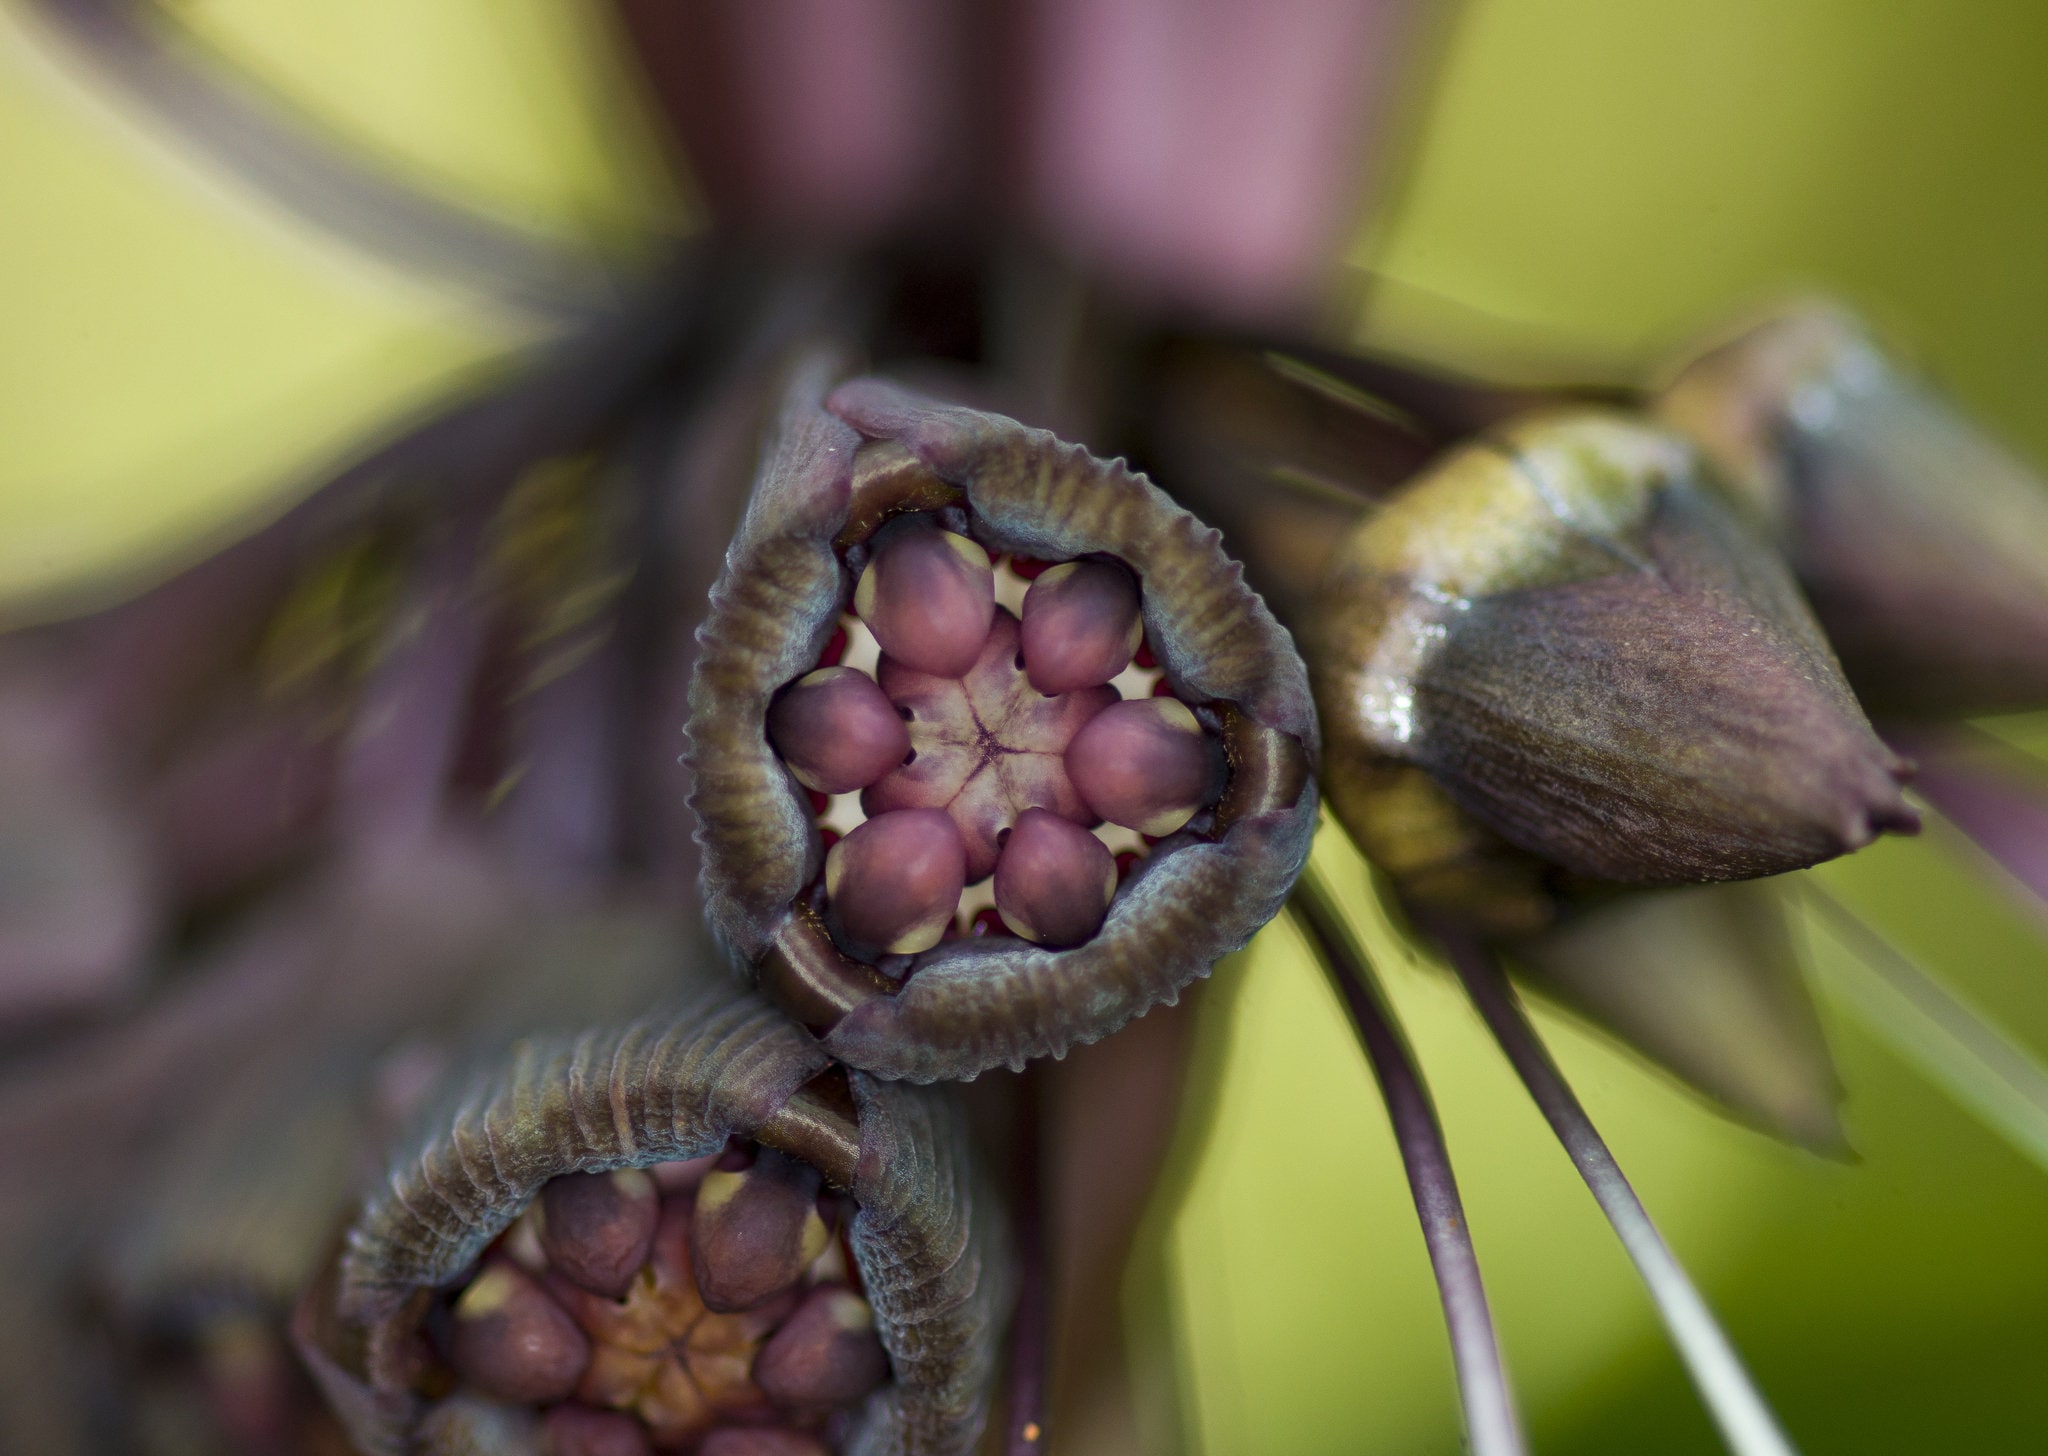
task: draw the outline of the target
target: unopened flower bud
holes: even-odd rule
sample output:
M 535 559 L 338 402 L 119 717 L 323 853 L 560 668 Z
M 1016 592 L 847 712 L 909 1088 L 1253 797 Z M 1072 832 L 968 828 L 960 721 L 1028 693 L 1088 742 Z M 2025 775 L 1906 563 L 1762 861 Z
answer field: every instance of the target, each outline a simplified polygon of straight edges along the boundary
M 1126 568 L 1103 561 L 1076 561 L 1053 566 L 1032 582 L 1022 605 L 1021 649 L 1029 682 L 1042 693 L 1050 695 L 1105 684 L 1128 666 L 1143 634 L 1137 583 Z
M 952 818 L 937 809 L 903 809 L 870 818 L 833 846 L 826 861 L 826 886 L 835 916 L 852 945 L 908 955 L 934 946 L 952 920 L 967 874 L 966 850 Z
M 911 750 L 911 736 L 902 717 L 872 677 L 851 668 L 834 666 L 809 673 L 780 694 L 768 712 L 767 727 L 770 740 L 801 784 L 826 794 L 846 793 L 866 787 L 901 762 Z
M 991 563 L 987 551 L 971 539 L 951 531 L 913 526 L 890 533 L 880 544 L 857 584 L 853 605 L 887 655 L 919 671 L 946 677 L 964 673 L 980 654 L 995 608 Z
M 763 1392 L 780 1403 L 798 1407 L 829 1407 L 854 1403 L 883 1381 L 888 1373 L 887 1356 L 875 1335 L 873 1311 L 863 1299 L 843 1285 L 820 1285 L 811 1292 L 762 1348 L 753 1367 L 753 1379 Z
M 1030 941 L 1051 946 L 1077 945 L 1089 939 L 1099 927 L 1117 886 L 1116 860 L 1108 848 L 1087 830 L 1055 814 L 1036 808 L 1024 811 L 1007 837 L 994 872 L 994 901 L 1007 926 Z
M 458 1373 L 469 1383 L 497 1399 L 516 1404 L 545 1402 L 565 1398 L 575 1389 L 591 1354 L 589 1342 L 566 1312 L 536 1282 L 508 1262 L 492 1262 L 466 1289 L 453 1310 L 450 1359 Z
M 672 1329 L 685 1328 L 704 1311 L 689 1253 L 689 1221 L 687 1205 L 671 1201 L 662 1204 L 644 1265 L 636 1271 L 622 1297 L 598 1295 L 561 1279 L 551 1285 L 552 1292 L 600 1348 L 592 1370 L 593 1379 L 602 1373 L 596 1368 L 606 1348 L 656 1355 L 667 1347 Z
M 1172 698 L 1150 698 L 1115 704 L 1087 723 L 1066 752 L 1067 771 L 1090 809 L 1104 820 L 1159 838 L 1180 828 L 1216 793 L 1220 776 L 1216 757 L 1198 721 L 1184 703 Z
M 541 1193 L 540 1242 L 551 1266 L 585 1290 L 613 1299 L 623 1298 L 652 1247 L 660 1209 L 652 1178 L 639 1169 L 623 1169 L 604 1174 L 572 1175 L 552 1180 Z
M 1853 317 L 1822 303 L 1789 309 L 1687 362 L 1657 400 L 1661 417 L 1694 439 L 1782 546 L 1861 699 L 1879 714 L 1952 715 L 2048 706 L 2048 482 L 1890 359 Z
M 817 1170 L 771 1150 L 763 1150 L 751 1166 L 741 1171 L 713 1171 L 699 1187 L 691 1229 L 691 1246 L 698 1283 L 706 1305 L 714 1311 L 739 1311 L 756 1307 L 795 1285 L 828 1242 L 829 1232 L 816 1207 L 820 1185 Z
M 1615 413 L 1586 411 L 1528 418 L 1450 456 L 1356 528 L 1325 585 L 1316 667 L 1318 697 L 1332 749 L 1331 800 L 1350 833 L 1418 899 L 1434 899 L 1426 885 L 1482 876 L 1495 852 L 1456 826 L 1458 814 L 1539 861 L 1586 880 L 1647 884 L 1746 878 L 1798 868 L 1862 846 L 1880 832 L 1918 826 L 1899 793 L 1906 766 L 1875 737 L 1780 562 L 1703 486 L 1693 452 L 1677 437 Z M 1500 928 L 1531 928 L 1517 907 Z

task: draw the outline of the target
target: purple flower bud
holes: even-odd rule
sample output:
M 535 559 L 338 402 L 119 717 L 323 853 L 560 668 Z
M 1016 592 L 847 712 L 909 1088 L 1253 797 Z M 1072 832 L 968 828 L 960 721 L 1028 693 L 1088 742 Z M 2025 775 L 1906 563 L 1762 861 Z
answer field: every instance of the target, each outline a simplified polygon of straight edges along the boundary
M 891 954 L 911 954 L 934 946 L 952 920 L 966 878 L 966 852 L 958 830 L 947 813 L 930 809 L 904 809 L 872 817 L 834 845 L 826 861 L 825 881 L 834 916 L 854 946 L 875 948 Z
M 1115 858 L 1106 846 L 1090 832 L 1044 809 L 1030 809 L 1021 814 L 1006 840 L 995 870 L 994 896 L 1005 924 L 1030 941 L 1051 946 L 1077 945 L 1091 938 L 1099 927 L 1117 885 Z
M 1503 931 L 1539 927 L 1554 910 L 1546 872 L 1632 885 L 1747 878 L 1798 868 L 1865 845 L 1880 832 L 1918 827 L 1899 790 L 1906 766 L 1875 737 L 1784 568 L 1704 487 L 1695 457 L 1679 438 L 1618 414 L 1585 411 L 1529 418 L 1452 454 L 1355 528 L 1325 583 L 1314 660 L 1333 762 L 1328 793 L 1347 830 L 1417 901 Z
M 1214 751 L 1190 709 L 1172 698 L 1152 698 L 1116 704 L 1097 716 L 1077 735 L 1066 754 L 1067 771 L 1094 815 L 1155 838 L 1169 834 L 1183 826 L 1218 791 L 1220 774 Z
M 811 1292 L 762 1349 L 754 1364 L 753 1377 L 765 1394 L 788 1406 L 826 1408 L 854 1403 L 882 1382 L 888 1374 L 887 1357 L 875 1335 L 873 1311 L 863 1299 L 843 1285 L 820 1285 Z
M 768 713 L 767 726 L 770 739 L 801 784 L 829 795 L 860 790 L 901 762 L 911 750 L 911 736 L 902 718 L 872 677 L 848 667 L 829 667 L 805 675 L 778 696 Z
M 549 1402 L 568 1396 L 576 1387 L 590 1358 L 590 1343 L 568 1314 L 530 1277 L 508 1262 L 493 1262 L 468 1286 L 453 1310 L 449 1360 L 462 1378 L 495 1398 L 514 1404 Z
M 945 678 L 964 674 L 981 653 L 995 609 L 992 573 L 988 552 L 965 536 L 945 530 L 911 528 L 890 535 L 878 548 L 860 578 L 853 599 L 854 610 L 872 630 L 884 653 L 913 669 Z
M 795 1285 L 807 1265 L 822 1253 L 829 1234 L 816 1208 L 821 1182 L 815 1169 L 773 1151 L 764 1151 L 747 1170 L 711 1172 L 698 1187 L 691 1230 L 691 1247 L 698 1284 L 707 1306 L 714 1311 L 736 1311 L 754 1308 Z
M 1048 695 L 1105 684 L 1128 666 L 1143 634 L 1136 581 L 1125 568 L 1098 560 L 1057 564 L 1034 580 L 1023 601 L 1021 647 L 1031 685 Z
M 539 1239 L 551 1267 L 590 1293 L 616 1299 L 624 1295 L 652 1247 L 659 1210 L 655 1186 L 646 1173 L 631 1168 L 603 1174 L 565 1176 L 552 1181 L 543 1191 L 539 1204 L 541 1219 Z

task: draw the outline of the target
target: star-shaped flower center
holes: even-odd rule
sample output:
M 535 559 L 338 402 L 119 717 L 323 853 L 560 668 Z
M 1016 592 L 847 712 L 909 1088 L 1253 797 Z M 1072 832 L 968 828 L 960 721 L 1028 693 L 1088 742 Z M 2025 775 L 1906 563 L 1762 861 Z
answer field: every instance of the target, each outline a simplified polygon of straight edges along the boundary
M 884 655 L 876 675 L 885 696 L 907 723 L 912 751 L 903 763 L 865 791 L 861 803 L 870 816 L 902 809 L 944 809 L 957 825 L 967 850 L 966 878 L 972 884 L 993 872 L 1006 835 L 1026 808 L 1044 808 L 1084 828 L 1098 822 L 1070 780 L 1064 761 L 1067 749 L 1085 724 L 1120 697 L 1107 683 L 1048 696 L 1034 688 L 1025 674 L 1018 619 L 998 608 L 982 651 L 964 677 L 944 678 L 920 672 Z
M 1221 771 L 1214 744 L 1188 707 L 1172 696 L 1124 700 L 1112 681 L 1130 665 L 1142 638 L 1140 583 L 1120 562 L 1086 559 L 1045 568 L 1021 598 L 1021 617 L 996 604 L 995 571 L 985 550 L 967 536 L 912 519 L 890 529 L 859 579 L 853 607 L 880 647 L 874 677 L 840 664 L 810 672 L 779 695 L 768 716 L 768 736 L 801 783 L 827 796 L 859 790 L 866 819 L 830 849 L 824 882 L 837 935 L 859 954 L 913 954 L 933 946 L 954 924 L 964 888 L 994 876 L 993 901 L 1006 928 L 1042 944 L 1074 945 L 1096 933 L 1117 885 L 1116 859 L 1092 827 L 1106 822 L 1155 837 L 1177 829 L 1216 794 Z

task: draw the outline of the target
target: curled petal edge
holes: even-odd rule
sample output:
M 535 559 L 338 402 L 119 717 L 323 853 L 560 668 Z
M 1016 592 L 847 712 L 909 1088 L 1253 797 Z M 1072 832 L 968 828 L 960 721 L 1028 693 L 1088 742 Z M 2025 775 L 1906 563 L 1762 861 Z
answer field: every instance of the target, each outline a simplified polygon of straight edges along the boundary
M 1009 1234 L 999 1198 L 975 1166 L 958 1110 L 935 1093 L 851 1074 L 852 1108 L 807 1084 L 830 1065 L 813 1040 L 757 999 L 723 993 L 619 1028 L 520 1043 L 500 1067 L 463 1087 L 402 1147 L 293 1317 L 294 1340 L 356 1442 L 368 1452 L 437 1452 L 443 1427 L 520 1424 L 521 1412 L 477 1413 L 475 1396 L 433 1400 L 420 1392 L 422 1322 L 438 1292 L 457 1282 L 552 1177 L 693 1158 L 715 1152 L 733 1135 L 752 1139 L 809 1161 L 858 1205 L 848 1236 L 893 1374 L 858 1412 L 845 1448 L 850 1453 L 900 1452 L 942 1456 L 969 1451 L 979 1436 L 1015 1282 Z
M 689 731 L 708 914 L 728 950 L 839 1059 L 882 1077 L 922 1082 L 965 1079 L 1093 1042 L 1177 995 L 1277 914 L 1306 859 L 1317 816 L 1317 731 L 1306 671 L 1292 641 L 1221 549 L 1219 537 L 1138 473 L 1000 416 L 934 402 L 876 378 L 833 385 L 837 362 L 821 355 L 799 368 L 704 630 Z M 902 986 L 840 954 L 797 899 L 819 870 L 820 840 L 801 791 L 768 746 L 760 726 L 773 693 L 814 663 L 845 602 L 846 574 L 834 544 L 861 538 L 892 510 L 966 506 L 989 549 L 1056 561 L 1107 552 L 1128 563 L 1142 578 L 1144 631 L 1169 679 L 1193 702 L 1213 704 L 1232 771 L 1212 837 L 1173 835 L 1120 890 L 1094 940 L 1056 953 L 1019 941 L 948 940 L 917 958 Z M 892 450 L 886 471 L 857 467 L 855 454 L 876 441 Z

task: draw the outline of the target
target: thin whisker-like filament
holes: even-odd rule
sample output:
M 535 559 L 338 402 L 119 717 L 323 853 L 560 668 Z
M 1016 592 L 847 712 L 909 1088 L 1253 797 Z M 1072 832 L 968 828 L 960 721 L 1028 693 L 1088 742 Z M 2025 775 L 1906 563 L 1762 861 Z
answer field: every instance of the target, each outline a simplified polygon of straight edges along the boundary
M 1706 1302 L 1660 1233 L 1533 1027 L 1492 951 L 1460 933 L 1438 930 L 1438 938 L 1475 1005 L 1607 1217 L 1644 1282 L 1674 1344 L 1728 1447 L 1739 1456 L 1790 1456 L 1795 1451 Z
M 1803 886 L 1804 896 L 1848 955 L 1816 959 L 1826 988 L 1879 1039 L 2038 1166 L 2048 1171 L 2048 1067 L 1978 1010 L 1864 922 L 1824 888 L 1809 882 Z
M 1470 1450 L 1477 1456 L 1521 1456 L 1529 1449 L 1519 1422 L 1445 1141 L 1426 1087 L 1368 961 L 1338 911 L 1320 872 L 1312 864 L 1297 882 L 1290 904 L 1350 1015 L 1382 1093 L 1402 1157 L 1443 1304 Z

